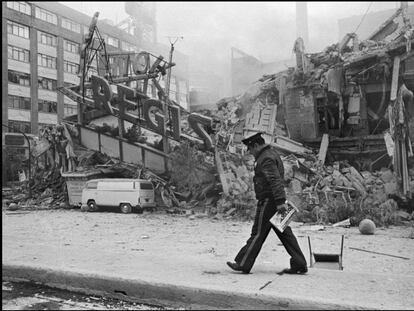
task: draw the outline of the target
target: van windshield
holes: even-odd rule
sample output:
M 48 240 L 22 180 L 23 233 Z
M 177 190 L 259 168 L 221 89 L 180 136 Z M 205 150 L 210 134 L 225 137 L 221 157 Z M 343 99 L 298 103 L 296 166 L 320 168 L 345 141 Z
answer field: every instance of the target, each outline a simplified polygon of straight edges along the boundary
M 153 188 L 153 187 L 152 183 L 141 183 L 140 186 L 141 189 L 146 190 L 152 190 Z

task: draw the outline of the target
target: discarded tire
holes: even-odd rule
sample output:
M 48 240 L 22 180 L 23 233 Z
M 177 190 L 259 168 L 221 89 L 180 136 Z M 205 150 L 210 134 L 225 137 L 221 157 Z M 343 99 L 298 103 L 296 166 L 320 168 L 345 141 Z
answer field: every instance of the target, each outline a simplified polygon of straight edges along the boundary
M 18 205 L 16 203 L 12 203 L 8 206 L 8 210 L 14 211 L 18 209 Z
M 370 235 L 374 234 L 376 228 L 375 224 L 372 220 L 368 219 L 364 219 L 360 222 L 359 227 L 359 229 L 360 233 L 366 235 Z

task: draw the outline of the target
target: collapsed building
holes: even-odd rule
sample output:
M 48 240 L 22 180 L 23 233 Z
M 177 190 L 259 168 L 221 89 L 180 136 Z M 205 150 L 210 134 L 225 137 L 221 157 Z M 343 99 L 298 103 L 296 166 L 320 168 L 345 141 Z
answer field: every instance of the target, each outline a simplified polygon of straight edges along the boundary
M 369 214 L 380 224 L 389 224 L 396 220 L 397 207 L 408 207 L 407 211 L 412 212 L 412 193 L 414 189 L 414 172 L 411 141 L 414 133 L 413 119 L 414 61 L 411 46 L 413 39 L 412 27 L 400 8 L 369 39 L 360 42 L 355 34 L 347 34 L 341 42 L 328 47 L 320 53 L 306 54 L 302 38 L 295 41 L 296 67 L 278 73 L 265 75 L 239 96 L 218 100 L 216 110 L 205 111 L 201 114 L 190 114 L 170 100 L 162 87 L 155 82 L 159 102 L 149 98 L 146 91 L 149 80 L 155 81 L 174 65 L 156 56 L 152 66 L 148 60 L 154 55 L 126 53 L 118 55 L 107 53 L 99 40 L 93 40 L 97 16 L 94 17 L 86 44 L 103 53 L 96 69 L 99 77 L 83 71 L 83 84 L 70 88 L 60 88 L 61 92 L 78 102 L 81 108 L 77 120 L 65 120 L 76 129 L 65 134 L 73 140 L 77 163 L 76 172 L 99 168 L 101 176 L 145 177 L 159 185 L 161 201 L 171 213 L 196 213 L 218 217 L 234 216 L 254 217 L 255 199 L 252 187 L 253 158 L 245 153 L 241 140 L 245 135 L 261 131 L 267 143 L 280 150 L 286 169 L 287 191 L 290 199 L 300 208 L 299 220 L 310 222 L 336 222 L 352 216 L 356 221 Z M 112 115 L 118 118 L 119 127 L 102 129 L 87 123 L 94 119 L 106 115 Z M 162 138 L 154 145 L 149 144 L 141 128 L 155 132 Z M 61 191 L 64 186 L 58 176 L 54 178 L 55 189 Z M 393 20 L 398 16 L 403 16 L 403 25 L 397 25 Z M 134 92 L 117 85 L 123 83 L 128 87 L 135 83 Z M 133 58 L 144 62 L 144 66 L 134 67 Z M 139 129 L 135 136 L 130 133 L 134 126 Z M 82 60 L 90 65 L 93 59 L 87 57 Z M 44 198 L 46 189 L 42 188 L 40 197 Z M 133 124 L 126 132 L 126 122 Z M 40 178 L 46 178 L 52 174 L 44 173 Z M 112 94 L 113 87 L 117 86 L 117 94 Z M 167 189 L 172 184 L 176 191 Z M 40 187 L 35 182 L 32 187 Z M 60 196 L 56 202 L 64 200 Z
M 298 197 L 296 201 L 299 206 L 315 211 L 323 204 L 330 206 L 323 211 L 336 210 L 336 214 L 354 213 L 357 205 L 380 211 L 396 209 L 397 205 L 413 208 L 412 194 L 414 190 L 412 140 L 414 136 L 413 94 L 414 86 L 414 60 L 411 45 L 413 38 L 412 26 L 402 6 L 366 40 L 360 42 L 354 33 L 347 34 L 341 42 L 329 46 L 320 53 L 306 54 L 302 38 L 295 41 L 296 66 L 274 74 L 265 75 L 241 95 L 223 99 L 217 103 L 219 117 L 225 111 L 226 119 L 217 136 L 225 150 L 236 154 L 241 151 L 238 145 L 244 135 L 261 131 L 266 141 L 278 149 L 285 155 L 284 162 L 291 174 L 289 187 L 290 195 Z M 231 188 L 238 184 L 239 177 L 238 170 L 229 168 L 222 173 L 222 183 Z M 229 201 L 247 193 L 243 187 L 234 196 L 231 189 L 227 191 L 231 197 Z M 332 195 L 339 198 L 341 208 L 332 200 Z M 315 151 L 313 160 L 310 151 Z

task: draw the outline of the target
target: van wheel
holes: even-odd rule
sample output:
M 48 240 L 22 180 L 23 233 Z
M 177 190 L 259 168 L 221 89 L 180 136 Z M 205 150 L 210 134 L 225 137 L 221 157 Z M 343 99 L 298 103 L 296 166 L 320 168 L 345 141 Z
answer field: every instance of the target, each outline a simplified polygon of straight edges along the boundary
M 128 203 L 122 203 L 120 206 L 121 212 L 126 214 L 131 213 L 131 211 L 132 209 L 130 204 Z
M 94 200 L 90 200 L 89 202 L 88 200 L 88 211 L 94 212 L 98 210 L 98 208 Z

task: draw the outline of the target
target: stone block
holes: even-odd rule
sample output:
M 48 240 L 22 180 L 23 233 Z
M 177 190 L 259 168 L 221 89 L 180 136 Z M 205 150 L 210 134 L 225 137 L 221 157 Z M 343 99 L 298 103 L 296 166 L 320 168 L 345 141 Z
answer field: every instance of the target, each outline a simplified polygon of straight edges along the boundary
M 384 184 L 384 191 L 387 195 L 389 194 L 393 194 L 397 193 L 398 189 L 397 184 L 396 182 L 388 182 Z

